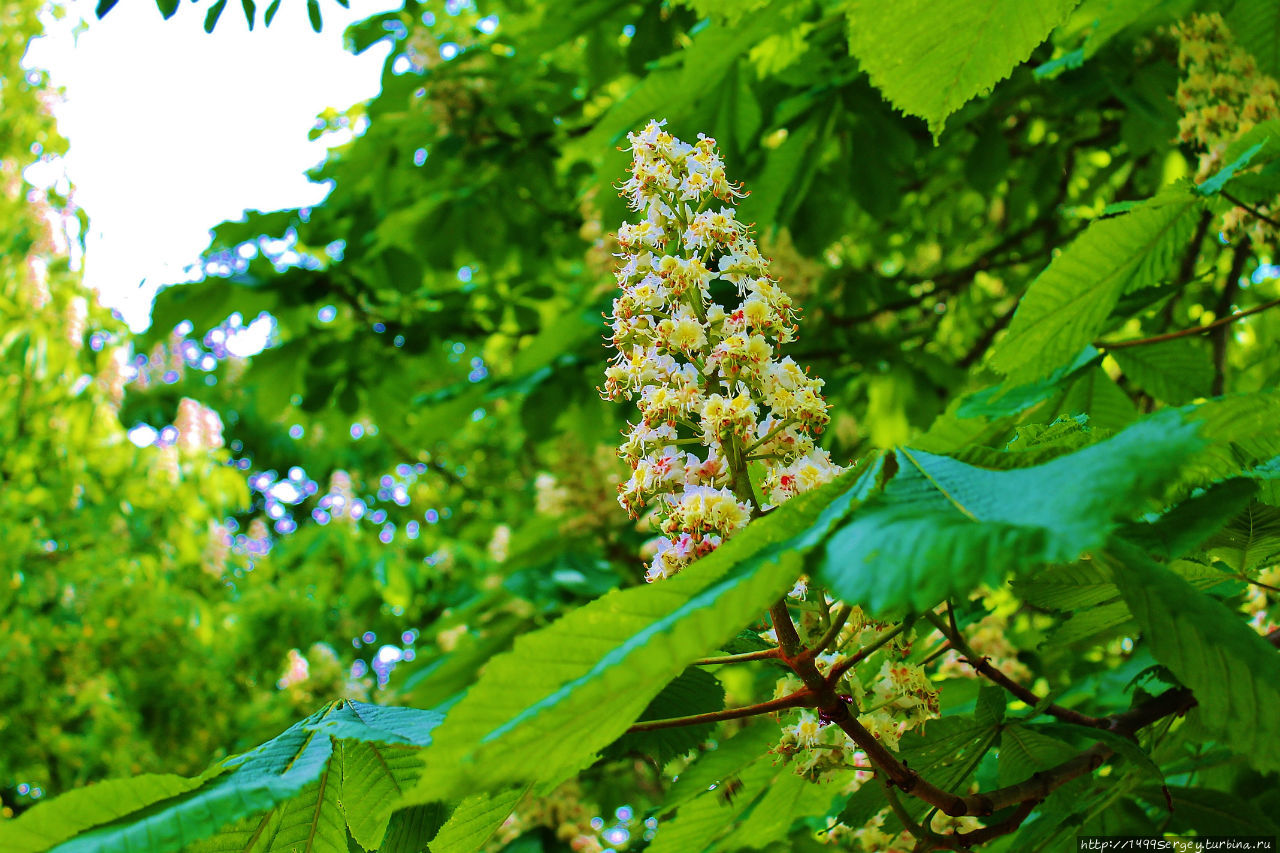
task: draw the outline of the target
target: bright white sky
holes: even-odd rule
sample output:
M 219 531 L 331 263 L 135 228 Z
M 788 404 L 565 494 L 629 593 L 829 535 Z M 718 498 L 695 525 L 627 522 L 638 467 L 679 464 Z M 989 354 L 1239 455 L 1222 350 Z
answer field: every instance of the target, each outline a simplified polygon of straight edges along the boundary
M 65 88 L 66 101 L 57 112 L 60 129 L 71 145 L 65 162 L 80 204 L 90 216 L 85 265 L 86 281 L 137 330 L 146 326 L 153 293 L 162 284 L 187 279 L 183 269 L 196 261 L 209 240 L 209 229 L 224 220 L 240 218 L 245 209 L 269 210 L 316 204 L 327 188 L 310 183 L 302 172 L 324 159 L 325 142 L 306 140 L 317 114 L 327 107 L 342 109 L 377 94 L 387 46 L 381 43 L 357 57 L 342 50 L 342 32 L 349 23 L 399 4 L 385 0 L 353 0 L 348 11 L 332 0 L 321 0 L 325 27 L 319 35 L 310 29 L 303 0 L 284 0 L 269 30 L 260 21 L 267 2 L 258 2 L 259 24 L 249 33 L 239 2 L 229 3 L 212 35 L 202 32 L 205 4 L 182 3 L 174 19 L 164 21 L 152 0 L 122 0 L 101 22 L 92 17 L 93 0 L 74 0 L 70 19 L 89 19 L 89 28 L 75 36 L 68 20 L 32 47 L 28 60 L 49 70 L 55 84 Z

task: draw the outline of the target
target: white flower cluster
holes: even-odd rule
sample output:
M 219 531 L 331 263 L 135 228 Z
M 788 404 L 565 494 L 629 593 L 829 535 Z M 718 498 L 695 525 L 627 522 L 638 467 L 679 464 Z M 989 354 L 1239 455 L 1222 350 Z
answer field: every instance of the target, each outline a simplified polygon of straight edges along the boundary
M 662 122 L 650 122 L 641 133 L 629 135 L 634 161 L 621 193 L 644 219 L 623 225 L 618 232 L 621 263 L 616 275 L 622 293 L 613 302 L 611 340 L 618 353 L 606 371 L 603 395 L 612 400 L 637 398 L 641 417 L 626 435 L 618 454 L 632 466 L 632 478 L 619 486 L 619 503 L 633 515 L 652 502 L 663 534 L 646 577 L 650 581 L 670 576 L 744 527 L 762 503 L 776 505 L 833 479 L 842 470 L 812 439 L 829 422 L 820 379 L 808 375 L 790 357 L 778 359 L 777 348 L 796 339 L 795 308 L 769 272 L 768 263 L 730 205 L 744 194 L 728 180 L 714 140 L 701 134 L 692 146 L 664 131 Z M 723 305 L 713 299 L 713 288 L 737 295 L 737 305 Z M 763 500 L 757 498 L 747 470 L 757 462 Z
M 184 397 L 180 401 L 174 425 L 178 433 L 176 444 L 180 450 L 190 452 L 199 452 L 207 450 L 217 450 L 223 446 L 223 425 L 220 417 L 216 412 L 193 399 Z

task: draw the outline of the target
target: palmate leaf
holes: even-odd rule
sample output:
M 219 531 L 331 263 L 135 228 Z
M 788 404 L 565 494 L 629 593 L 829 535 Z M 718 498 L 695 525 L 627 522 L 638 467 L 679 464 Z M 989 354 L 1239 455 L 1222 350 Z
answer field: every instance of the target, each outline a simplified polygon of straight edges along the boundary
M 884 490 L 854 513 L 850 522 L 837 529 L 827 541 L 818 576 L 841 598 L 879 612 L 895 608 L 928 609 L 949 596 L 963 594 L 982 582 L 995 583 L 1006 573 L 1048 562 L 1067 562 L 1104 543 L 1120 521 L 1148 507 L 1178 475 L 1183 458 L 1203 446 L 1195 425 L 1174 410 L 1147 418 L 1107 440 L 1034 467 L 1002 471 L 979 468 L 951 458 L 913 450 L 897 450 L 898 473 Z
M 870 75 L 871 81 L 895 107 L 926 120 L 935 139 L 941 134 L 946 118 L 975 96 L 984 94 L 1013 71 L 1066 17 L 1079 0 L 908 0 L 888 6 L 875 0 L 853 0 L 845 5 L 849 19 L 851 51 Z
M 342 700 L 323 708 L 254 750 L 227 760 L 182 792 L 157 789 L 147 802 L 120 800 L 129 807 L 90 824 L 85 816 L 93 814 L 76 804 L 93 789 L 50 801 L 32 822 L 57 821 L 68 812 L 80 817 L 66 819 L 78 834 L 51 848 L 59 853 L 112 853 L 138 851 L 153 853 L 188 848 L 206 851 L 347 850 L 347 819 L 340 801 L 350 807 L 352 831 L 368 842 L 380 839 L 395 801 L 373 802 L 367 799 L 375 793 L 406 787 L 421 770 L 421 761 L 406 756 L 431 742 L 431 731 L 443 718 L 442 712 L 382 707 Z M 339 799 L 344 774 L 370 787 L 348 801 Z M 0 849 L 8 849 L 7 827 L 0 831 Z
M 424 755 L 428 765 L 448 772 L 426 773 L 406 803 L 446 800 L 516 784 L 560 781 L 590 763 L 599 751 L 618 738 L 656 695 L 694 660 L 713 651 L 777 600 L 804 569 L 803 557 L 875 483 L 876 467 L 864 466 L 867 473 L 851 472 L 823 488 L 801 496 L 752 524 L 730 541 L 677 576 L 657 584 L 612 592 L 566 615 L 547 628 L 519 638 L 511 651 L 491 659 L 482 675 L 436 734 L 437 744 Z
M 1125 292 L 1159 283 L 1173 274 L 1192 236 L 1203 202 L 1184 187 L 1158 197 L 1119 216 L 1095 221 L 1032 282 L 1023 296 L 1005 338 L 996 345 L 991 355 L 991 364 L 1016 383 L 1032 381 L 1069 362 L 1103 330 L 1114 305 Z
M 1141 627 L 1154 656 L 1194 692 L 1204 726 L 1218 738 L 1263 772 L 1280 769 L 1280 718 L 1275 709 L 1280 706 L 1280 653 L 1244 623 L 1242 618 L 1174 573 L 1150 561 L 1136 548 L 1115 542 L 1110 553 L 1099 555 L 1099 561 L 1109 566 L 1124 597 Z

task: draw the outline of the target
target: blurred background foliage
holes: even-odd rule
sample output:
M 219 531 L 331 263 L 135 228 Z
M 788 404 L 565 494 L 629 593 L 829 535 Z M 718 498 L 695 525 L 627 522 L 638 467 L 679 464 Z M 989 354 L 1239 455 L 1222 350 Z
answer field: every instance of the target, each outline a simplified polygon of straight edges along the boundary
M 360 22 L 346 33 L 353 51 L 390 41 L 380 96 L 346 112 L 320 116 L 313 134 L 355 131 L 312 175 L 333 189 L 316 208 L 254 213 L 216 229 L 201 282 L 162 292 L 148 334 L 131 337 L 78 286 L 75 247 L 58 223 L 81 214 L 65 197 L 31 195 L 20 174 L 33 155 L 59 151 L 39 78 L 17 67 L 38 22 L 30 0 L 4 0 L 3 177 L 0 358 L 4 359 L 0 579 L 0 795 L 6 815 L 90 779 L 158 770 L 196 774 L 212 759 L 265 739 L 325 699 L 346 696 L 429 708 L 467 686 L 486 659 L 571 605 L 640 581 L 645 534 L 612 500 L 623 468 L 611 453 L 627 412 L 599 401 L 604 321 L 612 296 L 613 232 L 626 213 L 614 187 L 625 169 L 625 132 L 658 116 L 680 137 L 716 136 L 734 177 L 752 189 L 740 208 L 804 316 L 793 356 L 825 378 L 834 421 L 823 442 L 840 463 L 914 439 L 943 450 L 968 441 L 1000 448 L 1016 426 L 1086 413 L 1096 430 L 1118 430 L 1146 411 L 1216 393 L 1273 387 L 1280 372 L 1280 311 L 1157 349 L 1146 359 L 1098 351 L 1036 383 L 1017 403 L 969 396 L 967 415 L 1014 415 L 1013 422 L 955 418 L 959 398 L 1001 381 L 987 359 L 1029 282 L 1087 225 L 1201 171 L 1200 150 L 1180 136 L 1178 43 L 1169 26 L 1198 8 L 1224 10 L 1269 76 L 1280 72 L 1274 34 L 1249 25 L 1252 3 L 1084 0 L 1009 78 L 935 127 L 888 104 L 852 51 L 866 3 L 829 0 L 647 0 L 415 2 Z M 1104 339 L 1132 339 L 1195 326 L 1277 297 L 1267 234 L 1228 243 L 1210 212 L 1193 221 L 1171 284 L 1127 294 L 1108 319 Z M 1031 674 L 1094 670 L 1115 629 L 1042 648 L 1044 615 L 1008 596 L 991 607 L 1023 615 L 1008 632 Z M 645 796 L 645 763 L 614 759 L 593 771 L 592 812 Z M 244 358 L 233 343 L 250 328 L 270 331 L 266 349 Z M 732 701 L 751 701 L 765 686 L 726 675 Z M 145 423 L 159 440 L 139 449 L 125 435 Z M 545 817 L 550 832 L 572 820 L 571 810 Z M 1100 676 L 1088 689 L 1104 697 L 1114 686 Z

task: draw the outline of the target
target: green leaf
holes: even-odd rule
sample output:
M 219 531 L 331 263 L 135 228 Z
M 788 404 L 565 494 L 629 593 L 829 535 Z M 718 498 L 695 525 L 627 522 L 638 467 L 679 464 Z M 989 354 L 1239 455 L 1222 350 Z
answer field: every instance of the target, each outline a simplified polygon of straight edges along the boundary
M 639 721 L 669 718 L 717 711 L 724 708 L 724 686 L 706 670 L 691 666 L 664 688 L 650 703 L 640 717 Z M 605 758 L 616 758 L 635 752 L 650 755 L 661 765 L 694 749 L 711 735 L 715 723 L 625 734 L 603 752 Z
M 888 7 L 875 0 L 851 0 L 846 5 L 850 29 L 850 49 L 870 75 L 871 81 L 897 109 L 925 118 L 936 141 L 941 134 L 946 118 L 975 96 L 986 94 L 994 85 L 1009 76 L 1069 13 L 1079 0 L 907 0 Z
M 739 850 L 745 848 L 764 849 L 786 837 L 793 823 L 801 818 L 825 814 L 839 793 L 840 784 L 823 784 L 811 782 L 796 774 L 793 766 L 768 754 L 759 756 L 744 769 L 732 785 L 718 786 L 681 805 L 674 819 L 662 822 L 648 853 L 684 853 L 695 850 L 707 852 Z
M 516 807 L 529 790 L 527 786 L 505 790 L 495 794 L 478 794 L 464 799 L 453 812 L 430 844 L 431 853 L 470 853 L 483 848 L 489 839 Z
M 317 33 L 321 32 L 322 26 L 322 22 L 321 13 L 318 0 L 307 0 L 307 10 L 308 16 L 312 29 Z
M 443 803 L 432 803 L 401 809 L 393 813 L 390 819 L 378 853 L 421 853 L 438 833 L 450 815 L 448 806 Z
M 707 792 L 680 807 L 674 819 L 662 822 L 652 844 L 647 849 L 648 853 L 683 853 L 715 849 L 714 843 L 730 832 L 744 810 L 758 801 L 779 776 L 779 767 L 774 765 L 772 755 L 757 758 L 742 771 L 732 787 Z M 797 779 L 788 767 L 782 771 Z
M 777 727 L 766 722 L 754 724 L 739 732 L 713 750 L 704 753 L 682 772 L 668 791 L 663 802 L 664 808 L 671 809 L 696 798 L 729 780 L 770 750 L 779 741 L 780 733 Z
M 1052 734 L 1074 735 L 1105 744 L 1128 761 L 1143 775 L 1163 784 L 1164 775 L 1159 767 L 1137 742 L 1116 732 L 1098 728 L 1058 722 L 1038 724 L 1033 727 L 1039 731 Z
M 1280 6 L 1270 0 L 1235 0 L 1225 18 L 1233 36 L 1252 53 L 1262 71 L 1274 77 L 1280 76 Z
M 372 741 L 346 740 L 337 744 L 341 767 L 340 796 L 343 812 L 353 838 L 367 850 L 377 850 L 381 844 L 392 812 L 403 792 L 415 782 L 422 771 L 419 750 Z
M 274 19 L 279 8 L 281 0 L 272 0 L 267 9 L 264 15 L 264 24 L 269 27 Z
M 1251 146 L 1212 176 L 1201 183 L 1196 188 L 1196 192 L 1204 197 L 1219 193 L 1237 172 L 1247 167 L 1249 163 L 1265 146 L 1265 142 L 1258 142 Z
M 1101 47 L 1116 35 L 1162 4 L 1165 0 L 1110 0 L 1105 11 L 1099 17 L 1082 46 L 1083 59 L 1088 59 L 1095 55 Z
M 165 20 L 170 19 L 176 12 L 180 4 L 180 0 L 157 0 L 157 6 Z
M 1280 416 L 1280 391 L 1269 390 L 1219 398 L 1184 410 L 1192 417 L 1199 419 L 1205 424 L 1202 434 L 1211 442 L 1188 463 L 1188 485 L 1201 485 L 1241 475 L 1280 454 L 1280 431 L 1274 428 Z
M 1184 338 L 1148 346 L 1126 347 L 1109 352 L 1127 377 L 1138 387 L 1156 399 L 1172 405 L 1180 405 L 1210 394 L 1214 373 L 1209 354 L 1197 341 Z
M 196 788 L 119 817 L 110 824 L 71 839 L 55 848 L 60 853 L 105 853 L 126 850 L 168 851 L 191 847 L 202 851 L 273 850 L 279 845 L 314 844 L 300 849 L 325 851 L 324 843 L 341 841 L 341 850 L 346 851 L 346 820 L 338 800 L 343 769 L 390 790 L 386 779 L 377 779 L 378 774 L 391 775 L 402 788 L 422 770 L 420 758 L 408 762 L 402 752 L 431 743 L 430 732 L 444 717 L 436 711 L 381 707 L 358 702 L 334 702 L 248 753 L 227 759 L 215 769 L 220 773 Z M 378 837 L 394 803 L 390 801 L 356 817 L 355 828 L 367 838 Z M 343 748 L 350 742 L 398 744 L 397 750 L 355 750 L 344 755 L 333 745 L 336 737 Z M 62 798 L 49 802 L 57 814 Z M 369 768 L 368 762 L 388 765 L 384 768 Z
M 684 107 L 715 87 L 734 63 L 754 46 L 775 31 L 781 2 L 774 2 L 770 8 L 761 11 L 740 27 L 710 26 L 700 32 L 681 54 L 683 61 L 681 69 L 667 68 L 653 71 L 625 97 L 613 105 L 584 139 L 581 147 L 594 157 L 596 152 L 618 143 L 626 133 L 639 123 L 658 117 L 678 114 Z
M 212 33 L 226 5 L 227 0 L 217 0 L 209 9 L 206 15 L 203 27 L 206 33 Z
M 118 0 L 98 0 L 95 10 L 95 16 L 100 19 L 113 9 L 118 2 Z
M 1274 712 L 1280 705 L 1280 654 L 1222 603 L 1198 590 L 1177 575 L 1151 562 L 1133 547 L 1116 544 L 1113 554 L 1100 555 L 1098 559 L 1110 565 L 1122 594 L 1140 625 L 1156 659 L 1167 667 L 1195 694 L 1202 722 L 1209 731 L 1263 772 L 1280 769 L 1280 716 Z
M 615 591 L 566 615 L 547 628 L 519 638 L 511 651 L 491 659 L 480 679 L 452 711 L 426 756 L 429 767 L 448 768 L 449 773 L 427 773 L 407 802 L 450 799 L 507 784 L 562 780 L 592 761 L 597 752 L 618 738 L 656 695 L 692 661 L 711 652 L 771 605 L 804 569 L 803 557 L 866 491 L 866 479 L 874 480 L 877 466 L 864 466 L 867 472 L 851 472 L 819 490 L 803 495 L 749 526 L 724 545 L 677 576 L 656 584 Z
M 105 824 L 155 803 L 181 794 L 200 786 L 205 780 L 201 778 L 188 778 L 172 775 L 147 774 L 131 778 L 108 780 L 68 792 L 60 797 L 41 803 L 21 814 L 17 819 L 0 823 L 0 848 L 10 853 L 38 853 L 89 829 Z
M 1004 721 L 1007 704 L 1007 695 L 1003 689 L 997 686 L 983 683 L 980 687 L 975 710 L 975 719 L 978 723 L 995 727 L 1000 725 Z
M 262 815 L 253 815 L 220 829 L 216 836 L 202 840 L 188 848 L 188 853 L 327 853 L 345 853 L 347 846 L 346 822 L 339 797 L 340 759 L 335 752 L 317 780 L 307 786 L 297 795 L 276 806 Z
M 1016 383 L 1032 382 L 1071 360 L 1103 330 L 1114 305 L 1123 293 L 1161 282 L 1175 272 L 1195 228 L 1202 201 L 1186 190 L 1159 197 L 1125 214 L 1095 221 L 1032 282 L 1021 300 L 1006 337 L 994 347 L 990 363 Z
M 241 0 L 242 7 L 250 31 L 252 31 L 256 22 L 256 5 L 254 0 Z
M 1205 547 L 1210 555 L 1223 561 L 1233 570 L 1245 574 L 1261 566 L 1271 565 L 1280 554 L 1280 508 L 1254 502 L 1246 507 L 1227 523 L 1225 527 L 1205 542 Z
M 1078 751 L 1064 742 L 1022 724 L 1014 723 L 1004 727 L 1001 733 L 998 776 L 1000 787 L 1011 785 L 1027 780 L 1036 773 L 1046 770 L 1073 757 Z
M 1153 521 L 1126 525 L 1120 533 L 1124 538 L 1141 546 L 1148 552 L 1168 561 L 1181 557 L 1207 541 L 1230 520 L 1246 510 L 1251 498 L 1258 492 L 1257 484 L 1245 478 L 1238 478 L 1213 485 L 1202 493 L 1182 502 Z M 1251 530 L 1253 526 L 1249 523 L 1245 530 Z
M 881 493 L 855 512 L 850 523 L 839 528 L 829 539 L 819 573 L 824 583 L 846 601 L 863 604 L 873 612 L 902 607 L 923 611 L 949 596 L 965 594 L 981 582 L 996 584 L 1006 573 L 1048 562 L 1066 562 L 1104 544 L 1118 522 L 1148 507 L 1150 499 L 1160 496 L 1179 471 L 1182 458 L 1202 446 L 1195 422 L 1187 423 L 1178 412 L 1150 416 L 1112 438 L 1038 466 L 1004 471 L 978 468 L 951 458 L 913 450 L 896 451 L 899 472 Z
M 1170 786 L 1166 789 L 1158 786 L 1144 786 L 1136 791 L 1137 795 L 1163 811 L 1169 809 L 1168 800 L 1172 801 L 1171 823 L 1174 827 L 1192 829 L 1204 835 L 1234 835 L 1239 836 L 1262 835 L 1275 836 L 1280 833 L 1280 824 L 1237 795 L 1208 788 Z

